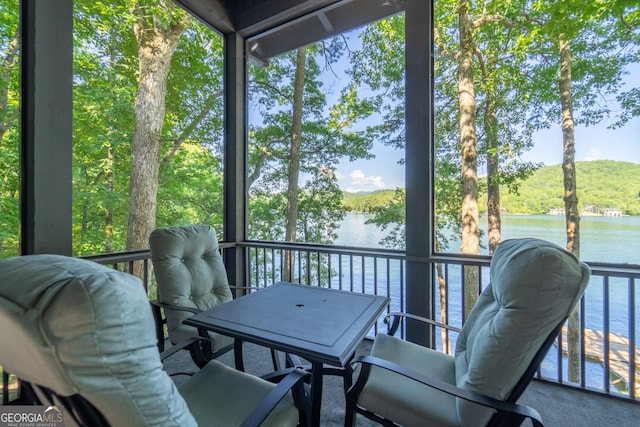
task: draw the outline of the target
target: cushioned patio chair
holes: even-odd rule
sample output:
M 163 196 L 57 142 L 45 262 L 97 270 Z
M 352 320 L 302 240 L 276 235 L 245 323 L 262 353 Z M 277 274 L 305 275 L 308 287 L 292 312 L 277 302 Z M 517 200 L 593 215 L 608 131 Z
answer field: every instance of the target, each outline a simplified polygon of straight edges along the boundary
M 306 411 L 299 411 L 296 400 L 302 409 L 306 407 L 303 386 L 307 374 L 299 370 L 294 370 L 277 385 L 231 368 L 214 360 L 177 387 L 164 370 L 157 347 L 152 315 L 147 296 L 140 281 L 133 276 L 82 259 L 51 255 L 30 255 L 0 261 L 0 326 L 4 343 L 0 348 L 0 365 L 33 389 L 34 404 L 62 406 L 65 425 L 102 426 L 228 426 L 247 425 L 293 426 L 307 422 Z
M 389 334 L 377 334 L 370 355 L 359 357 L 353 362 L 361 365 L 360 375 L 347 394 L 345 426 L 353 426 L 357 413 L 386 425 L 421 426 L 517 426 L 529 418 L 535 427 L 542 426 L 539 414 L 534 409 L 516 404 L 570 314 L 582 296 L 590 276 L 589 268 L 566 250 L 548 242 L 536 239 L 513 239 L 502 242 L 495 251 L 490 268 L 490 283 L 483 291 L 458 336 L 454 357 L 392 336 L 403 318 L 420 320 L 442 327 L 440 323 L 405 313 L 392 313 Z
M 152 301 L 156 323 L 159 347 L 163 352 L 165 339 L 163 324 L 167 326 L 168 338 L 173 345 L 184 342 L 198 336 L 198 329 L 181 323 L 187 318 L 201 311 L 232 300 L 233 296 L 219 249 L 218 241 L 214 229 L 207 224 L 156 228 L 150 235 L 149 242 L 151 255 L 157 286 L 157 300 Z M 196 365 L 203 366 L 210 360 L 232 349 L 233 339 L 226 336 L 209 332 L 210 341 L 197 341 L 188 348 Z

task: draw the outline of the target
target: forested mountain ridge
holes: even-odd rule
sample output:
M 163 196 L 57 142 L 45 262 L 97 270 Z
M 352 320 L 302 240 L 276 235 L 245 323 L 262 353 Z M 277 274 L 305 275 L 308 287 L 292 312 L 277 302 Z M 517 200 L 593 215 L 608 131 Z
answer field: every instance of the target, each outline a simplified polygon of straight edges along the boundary
M 640 215 L 640 164 L 608 160 L 576 162 L 576 171 L 577 193 L 580 211 L 588 210 L 599 214 L 606 208 L 617 209 L 628 215 Z M 536 214 L 547 213 L 551 209 L 564 207 L 563 198 L 562 170 L 561 165 L 554 165 L 538 169 L 529 179 L 522 183 L 518 195 L 508 193 L 504 191 L 501 198 L 503 206 L 509 214 Z
M 640 164 L 629 162 L 606 160 L 576 162 L 577 182 L 577 192 L 580 210 L 597 214 L 608 208 L 618 209 L 627 215 L 640 215 Z M 501 188 L 501 205 L 507 214 L 544 214 L 555 208 L 563 208 L 563 183 L 562 168 L 560 164 L 539 168 L 526 180 L 521 183 L 517 194 L 510 194 L 506 188 Z M 343 203 L 350 211 L 366 212 L 373 206 L 382 206 L 393 197 L 395 190 L 390 189 L 363 193 L 344 193 Z M 483 191 L 479 204 L 486 207 L 486 191 Z M 486 181 L 482 178 L 479 183 L 480 190 L 486 188 Z
M 343 205 L 347 207 L 348 210 L 358 212 L 369 212 L 371 207 L 382 206 L 389 202 L 393 197 L 395 190 L 391 190 L 385 189 L 386 190 L 381 190 L 362 192 L 343 192 Z

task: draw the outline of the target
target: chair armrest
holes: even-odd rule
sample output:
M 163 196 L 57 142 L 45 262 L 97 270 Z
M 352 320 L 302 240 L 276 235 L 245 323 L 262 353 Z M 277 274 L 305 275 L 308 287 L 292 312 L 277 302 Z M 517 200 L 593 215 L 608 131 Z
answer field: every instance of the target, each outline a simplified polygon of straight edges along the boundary
M 195 314 L 200 313 L 202 310 L 192 307 L 187 307 L 174 305 L 162 302 L 163 301 L 155 300 L 151 300 L 150 303 L 155 306 L 158 307 L 165 309 L 173 310 L 186 311 Z
M 539 413 L 534 409 L 529 407 L 495 399 L 466 389 L 460 388 L 451 384 L 429 377 L 390 361 L 372 356 L 365 355 L 357 357 L 351 364 L 362 363 L 362 371 L 360 375 L 363 379 L 358 378 L 358 380 L 351 389 L 360 391 L 369 375 L 372 366 L 376 366 L 396 373 L 446 393 L 483 406 L 512 414 L 520 419 L 519 425 L 524 419 L 529 418 L 535 427 L 544 427 Z
M 439 322 L 420 316 L 408 313 L 402 312 L 391 312 L 385 316 L 384 321 L 387 325 L 391 322 L 388 333 L 390 335 L 394 335 L 399 327 L 400 323 L 403 318 L 407 318 L 419 321 L 433 325 L 445 329 L 450 330 L 461 333 L 462 329 L 449 325 Z M 391 317 L 394 320 L 390 320 Z
M 156 335 L 158 342 L 158 348 L 161 353 L 165 350 L 165 334 L 164 327 L 167 323 L 166 316 L 163 316 L 162 310 L 169 310 L 184 311 L 195 314 L 201 311 L 200 309 L 194 308 L 178 306 L 162 302 L 163 301 L 155 300 L 149 300 L 151 306 L 156 328 Z
M 245 293 L 241 295 L 240 296 L 240 297 L 253 293 L 254 291 L 258 291 L 265 288 L 251 286 L 229 286 L 230 289 L 232 293 L 234 299 L 238 297 L 239 297 L 237 291 L 244 291 Z
M 160 355 L 161 361 L 163 361 L 177 352 L 186 348 L 199 341 L 207 341 L 207 338 L 197 337 L 192 337 L 173 345 L 168 349 L 161 352 Z
M 292 369 L 290 373 L 285 376 L 269 393 L 253 411 L 242 423 L 240 427 L 253 427 L 261 424 L 273 410 L 282 399 L 286 396 L 288 392 L 293 390 L 294 394 L 294 399 L 300 411 L 301 409 L 308 419 L 309 413 L 309 406 L 304 391 L 304 381 L 311 377 L 309 373 L 300 369 Z M 298 401 L 301 397 L 304 401 Z M 296 393 L 295 389 L 299 390 Z

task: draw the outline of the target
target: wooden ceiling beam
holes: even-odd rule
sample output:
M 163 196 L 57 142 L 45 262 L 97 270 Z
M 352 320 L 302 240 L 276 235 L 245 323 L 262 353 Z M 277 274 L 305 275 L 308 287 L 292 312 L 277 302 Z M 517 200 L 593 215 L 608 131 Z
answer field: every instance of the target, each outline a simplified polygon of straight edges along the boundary
M 172 0 L 177 4 L 209 26 L 223 34 L 229 34 L 236 31 L 228 0 Z
M 318 10 L 311 12 L 253 36 L 248 37 L 250 59 L 258 64 L 266 64 L 270 58 L 312 43 L 333 37 L 359 27 L 395 14 L 404 10 L 405 4 L 404 0 L 340 0 Z
M 249 60 L 259 64 L 266 64 L 270 58 L 303 46 L 341 34 L 347 31 L 405 10 L 405 0 L 173 0 L 178 4 L 210 26 L 225 35 L 235 33 L 249 42 Z
M 330 5 L 339 2 L 340 0 L 267 0 L 260 2 L 255 2 L 254 6 L 243 10 L 235 9 L 235 17 L 236 27 L 239 33 L 244 37 L 250 37 L 279 26 Z

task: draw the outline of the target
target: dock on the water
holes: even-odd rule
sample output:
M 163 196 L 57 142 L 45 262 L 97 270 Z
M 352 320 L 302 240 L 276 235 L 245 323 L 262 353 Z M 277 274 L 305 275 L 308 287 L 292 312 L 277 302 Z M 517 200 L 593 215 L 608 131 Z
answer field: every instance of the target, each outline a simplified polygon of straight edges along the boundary
M 609 366 L 610 374 L 617 378 L 611 383 L 619 387 L 619 382 L 624 382 L 624 388 L 628 390 L 631 369 L 630 364 L 630 343 L 628 338 L 620 334 L 609 332 Z M 605 360 L 605 335 L 603 331 L 588 329 L 584 329 L 585 353 L 585 359 L 593 362 L 600 363 L 604 368 Z M 637 391 L 640 387 L 640 348 L 636 345 L 635 350 L 635 388 Z M 567 355 L 567 344 L 566 325 L 562 331 L 562 340 L 563 354 Z

